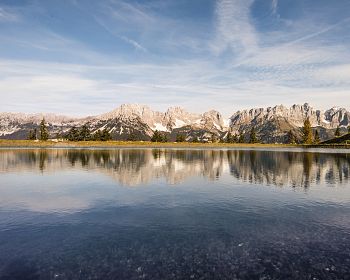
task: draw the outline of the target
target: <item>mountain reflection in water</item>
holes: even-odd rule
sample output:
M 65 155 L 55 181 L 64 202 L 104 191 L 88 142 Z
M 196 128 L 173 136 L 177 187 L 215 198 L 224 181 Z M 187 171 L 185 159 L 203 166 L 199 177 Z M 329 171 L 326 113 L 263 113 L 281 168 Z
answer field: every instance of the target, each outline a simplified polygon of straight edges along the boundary
M 347 184 L 349 180 L 350 168 L 350 154 L 344 153 L 330 153 L 290 151 L 232 150 L 188 150 L 166 149 L 118 149 L 114 150 L 60 149 L 39 149 L 35 150 L 0 150 L 0 172 L 8 172 L 35 171 L 46 173 L 62 170 L 78 169 L 98 171 L 110 176 L 120 184 L 128 186 L 136 186 L 149 183 L 156 179 L 165 178 L 169 184 L 178 184 L 194 176 L 201 176 L 211 180 L 219 179 L 225 172 L 238 180 L 246 183 L 307 188 L 311 186 L 324 183 L 328 185 Z
M 347 279 L 350 274 L 350 200 L 349 177 L 350 154 L 334 151 L 300 150 L 292 149 L 278 150 L 142 149 L 16 149 L 10 150 L 0 149 L 0 280 L 11 279 L 62 279 L 66 280 L 93 279 L 244 279 Z

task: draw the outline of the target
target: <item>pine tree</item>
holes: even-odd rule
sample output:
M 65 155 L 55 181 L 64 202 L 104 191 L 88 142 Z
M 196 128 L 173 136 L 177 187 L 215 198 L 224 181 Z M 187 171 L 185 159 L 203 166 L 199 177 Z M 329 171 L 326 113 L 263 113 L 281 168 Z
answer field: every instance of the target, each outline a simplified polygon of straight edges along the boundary
M 89 129 L 87 125 L 88 124 L 84 124 L 81 128 L 79 132 L 79 135 L 78 140 L 81 141 L 87 141 L 91 139 L 91 134 Z
M 128 135 L 127 140 L 128 141 L 137 141 L 137 138 L 135 134 L 132 133 Z
M 76 127 L 72 127 L 67 134 L 66 137 L 69 141 L 78 141 L 79 139 L 79 132 Z
M 161 134 L 161 142 L 168 142 L 168 139 L 166 134 Z
M 240 143 L 244 143 L 245 142 L 245 138 L 243 133 L 240 133 L 239 135 L 238 142 Z
M 43 118 L 40 124 L 40 140 L 43 141 L 47 141 L 49 137 L 48 131 L 45 123 L 45 119 Z
M 99 140 L 104 141 L 108 141 L 112 139 L 111 135 L 108 130 L 107 128 L 104 128 L 101 134 L 101 139 Z
M 181 134 L 177 134 L 176 137 L 176 142 L 185 142 L 186 138 L 185 135 Z
M 93 134 L 92 139 L 95 141 L 100 141 L 102 136 L 102 134 L 100 130 L 98 130 Z
M 237 134 L 234 134 L 232 138 L 232 143 L 237 143 L 238 142 L 238 138 Z
M 311 125 L 309 118 L 308 118 L 304 121 L 304 125 L 302 129 L 303 133 L 303 143 L 306 144 L 312 144 L 313 140 L 313 137 Z
M 161 142 L 161 135 L 159 131 L 157 130 L 155 130 L 151 139 L 152 142 Z
M 335 135 L 337 137 L 341 136 L 340 128 L 339 126 L 336 128 Z
M 317 129 L 315 132 L 314 139 L 314 144 L 319 144 L 321 140 L 320 139 L 319 133 Z
M 217 141 L 217 136 L 214 134 L 212 134 L 211 137 L 211 141 L 212 143 L 216 143 Z
M 196 136 L 194 136 L 194 138 L 192 140 L 193 143 L 198 143 L 199 141 L 198 137 Z
M 288 143 L 291 144 L 296 144 L 296 138 L 293 132 L 292 131 L 291 129 L 288 133 Z
M 232 143 L 232 137 L 230 133 L 228 132 L 226 139 L 226 143 Z
M 250 143 L 258 143 L 258 141 L 254 127 L 251 129 L 250 136 Z
M 350 133 L 350 124 L 348 127 L 348 133 Z
M 36 130 L 30 130 L 28 134 L 28 140 L 36 140 Z
M 152 142 L 167 142 L 168 140 L 168 139 L 165 133 L 161 133 L 160 131 L 156 130 L 155 130 L 153 135 L 151 139 Z

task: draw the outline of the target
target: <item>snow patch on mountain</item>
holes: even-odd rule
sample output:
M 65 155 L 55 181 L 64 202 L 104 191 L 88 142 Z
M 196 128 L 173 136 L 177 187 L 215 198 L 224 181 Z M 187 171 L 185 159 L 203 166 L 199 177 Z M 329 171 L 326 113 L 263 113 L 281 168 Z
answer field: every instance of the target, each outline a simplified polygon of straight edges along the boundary
M 167 127 L 165 126 L 161 123 L 155 123 L 153 127 L 153 130 L 164 131 L 168 131 Z
M 150 140 L 155 130 L 162 131 L 170 135 L 170 139 L 175 139 L 177 133 L 184 134 L 188 141 L 197 136 L 201 139 L 214 137 L 223 138 L 228 133 L 247 133 L 254 126 L 261 137 L 266 137 L 267 141 L 277 141 L 275 137 L 284 137 L 288 130 L 300 131 L 306 118 L 309 118 L 313 127 L 321 127 L 332 132 L 337 126 L 346 127 L 350 125 L 350 112 L 343 108 L 335 107 L 325 111 L 317 110 L 306 103 L 301 105 L 296 104 L 290 107 L 282 105 L 264 108 L 255 108 L 238 111 L 228 119 L 224 118 L 217 110 L 211 110 L 202 114 L 191 113 L 180 107 L 171 107 L 164 112 L 154 111 L 146 105 L 132 104 L 123 104 L 114 110 L 94 117 L 76 118 L 51 114 L 42 114 L 0 113 L 0 137 L 4 138 L 25 139 L 30 129 L 39 128 L 40 122 L 44 118 L 48 126 L 50 134 L 64 133 L 73 127 L 79 128 L 85 123 L 89 128 L 93 133 L 99 130 L 107 129 L 115 139 L 127 139 L 134 138 L 142 140 Z

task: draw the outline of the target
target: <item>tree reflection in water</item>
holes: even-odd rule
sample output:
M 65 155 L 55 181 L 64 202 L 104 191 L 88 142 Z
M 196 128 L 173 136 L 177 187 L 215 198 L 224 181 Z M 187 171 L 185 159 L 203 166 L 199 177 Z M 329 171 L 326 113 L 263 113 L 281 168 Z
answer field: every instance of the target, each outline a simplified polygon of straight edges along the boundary
M 349 179 L 350 155 L 345 153 L 328 153 L 284 151 L 236 150 L 212 150 L 208 149 L 198 150 L 156 149 L 124 149 L 104 150 L 96 149 L 92 150 L 82 149 L 39 149 L 35 150 L 0 150 L 0 172 L 5 172 L 25 170 L 38 170 L 43 173 L 72 168 L 81 169 L 94 169 L 109 175 L 122 184 L 130 186 L 135 186 L 149 182 L 157 178 L 164 178 L 170 183 L 175 184 L 183 181 L 192 176 L 202 176 L 212 180 L 218 179 L 226 172 L 239 181 L 254 184 L 262 184 L 280 186 L 286 186 L 307 188 L 313 184 L 320 184 L 324 182 L 330 185 L 347 183 Z

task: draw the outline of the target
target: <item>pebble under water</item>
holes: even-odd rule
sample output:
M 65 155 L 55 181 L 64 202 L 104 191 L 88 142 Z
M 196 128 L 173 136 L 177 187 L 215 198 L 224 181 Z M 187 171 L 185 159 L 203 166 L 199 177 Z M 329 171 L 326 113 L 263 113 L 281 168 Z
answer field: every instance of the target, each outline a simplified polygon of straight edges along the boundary
M 350 153 L 340 151 L 298 150 L 238 150 L 123 149 L 99 150 L 78 149 L 12 150 L 0 149 L 0 279 L 220 279 L 350 279 Z

